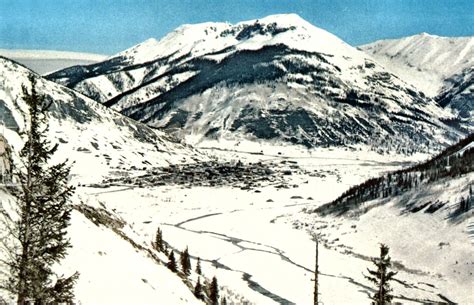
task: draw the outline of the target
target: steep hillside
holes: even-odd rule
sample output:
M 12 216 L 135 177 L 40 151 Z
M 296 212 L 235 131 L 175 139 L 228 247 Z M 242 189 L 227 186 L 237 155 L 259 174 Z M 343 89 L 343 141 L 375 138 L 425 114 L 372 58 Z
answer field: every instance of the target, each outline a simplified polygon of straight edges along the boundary
M 358 47 L 398 75 L 405 81 L 414 85 L 428 95 L 433 97 L 439 94 L 441 90 L 445 85 L 447 79 L 467 68 L 472 68 L 474 65 L 474 37 L 461 37 L 457 38 L 449 37 L 442 37 L 423 33 L 418 35 L 397 39 L 383 40 Z
M 359 48 L 364 51 L 386 67 L 398 75 L 405 81 L 412 84 L 437 101 L 440 106 L 455 113 L 457 118 L 453 121 L 448 119 L 444 122 L 470 132 L 474 131 L 473 106 L 474 93 L 472 76 L 474 65 L 474 37 L 463 37 L 457 38 L 436 36 L 424 33 L 417 35 L 400 39 L 378 41 Z
M 190 160 L 198 155 L 191 149 L 181 144 L 173 142 L 171 138 L 163 133 L 151 129 L 145 125 L 134 121 L 72 90 L 41 78 L 26 68 L 10 60 L 0 57 L 0 77 L 3 81 L 0 85 L 0 103 L 1 115 L 0 120 L 4 125 L 5 137 L 16 152 L 22 147 L 23 140 L 19 135 L 27 123 L 26 106 L 22 99 L 22 87 L 30 90 L 31 84 L 27 77 L 34 75 L 37 79 L 37 91 L 47 99 L 53 101 L 49 110 L 50 138 L 53 143 L 60 143 L 57 159 L 62 160 L 66 158 L 75 162 L 73 172 L 76 178 L 85 177 L 90 181 L 100 180 L 111 172 L 131 167 L 140 168 L 155 165 L 164 165 L 178 162 L 183 158 Z
M 333 35 L 315 27 L 295 15 L 276 15 L 232 25 L 223 23 L 209 23 L 182 26 L 159 41 L 149 40 L 95 65 L 74 67 L 48 75 L 49 79 L 64 84 L 133 118 L 153 126 L 173 130 L 179 136 L 194 144 L 215 140 L 228 140 L 238 143 L 242 140 L 263 141 L 282 144 L 298 144 L 311 147 L 363 144 L 374 148 L 408 153 L 438 148 L 451 142 L 460 136 L 457 130 L 446 125 L 443 120 L 458 121 L 450 109 L 441 109 L 435 102 L 391 74 L 363 53 L 351 47 Z
M 80 275 L 74 289 L 76 303 L 81 304 L 174 304 L 205 304 L 195 298 L 191 290 L 177 274 L 171 272 L 166 266 L 167 258 L 161 253 L 154 250 L 150 243 L 140 242 L 133 231 L 119 216 L 102 208 L 99 203 L 87 200 L 85 196 L 77 196 L 73 199 L 74 207 L 72 214 L 71 224 L 68 229 L 68 237 L 71 241 L 72 247 L 68 251 L 66 258 L 55 269 L 58 274 L 64 274 L 68 275 L 78 271 Z M 0 185 L 0 212 L 8 211 L 15 199 Z M 15 297 L 0 289 L 0 304 L 15 304 Z M 0 237 L 4 242 L 5 236 L 4 219 L 0 213 Z M 0 280 L 4 279 L 6 268 L 1 262 Z M 0 248 L 0 259 L 4 258 L 3 248 Z
M 26 106 L 22 98 L 22 87 L 31 90 L 30 76 L 36 77 L 36 90 L 52 103 L 49 109 L 49 139 L 60 146 L 53 161 L 63 161 L 67 158 L 73 163 L 71 183 L 75 185 L 100 181 L 104 177 L 133 175 L 136 168 L 173 164 L 186 160 L 192 162 L 205 158 L 188 147 L 173 141 L 163 134 L 123 116 L 69 89 L 44 79 L 22 66 L 5 58 L 0 58 L 0 99 L 2 130 L 5 136 L 0 135 L 0 175 L 7 174 L 7 179 L 0 179 L 0 238 L 2 242 L 0 249 L 0 281 L 7 275 L 3 260 L 6 254 L 3 242 L 9 243 L 11 236 L 4 226 L 16 218 L 14 206 L 15 199 L 9 192 L 16 187 L 9 171 L 12 159 L 18 165 L 17 155 L 24 142 L 19 134 L 28 122 Z M 99 202 L 93 201 L 79 187 L 72 201 L 74 207 L 71 224 L 68 229 L 72 245 L 65 260 L 55 268 L 59 274 L 71 274 L 76 271 L 80 271 L 80 277 L 75 288 L 76 300 L 80 303 L 118 304 L 123 303 L 146 304 L 204 304 L 195 298 L 190 287 L 193 282 L 186 283 L 178 276 L 166 268 L 167 257 L 153 249 L 150 237 L 146 242 L 139 239 L 120 216 L 103 208 Z M 0 302 L 14 303 L 14 297 L 0 289 Z M 5 188 L 5 182 L 10 188 Z
M 465 123 L 464 125 L 469 127 L 472 133 L 474 129 L 474 65 L 473 67 L 467 68 L 459 73 L 449 78 L 445 81 L 445 85 L 442 89 L 440 94 L 435 98 L 442 107 L 453 109 L 457 114 Z
M 398 201 L 402 212 L 413 213 L 422 212 L 432 214 L 442 214 L 445 219 L 457 220 L 472 216 L 469 212 L 474 200 L 474 196 L 472 192 L 474 173 L 474 134 L 472 134 L 455 145 L 448 148 L 438 155 L 428 161 L 409 168 L 390 173 L 378 178 L 374 178 L 351 188 L 334 201 L 317 208 L 316 212 L 323 214 L 354 214 L 367 212 L 370 208 L 396 200 Z M 457 187 L 446 189 L 442 185 L 448 186 L 453 184 Z

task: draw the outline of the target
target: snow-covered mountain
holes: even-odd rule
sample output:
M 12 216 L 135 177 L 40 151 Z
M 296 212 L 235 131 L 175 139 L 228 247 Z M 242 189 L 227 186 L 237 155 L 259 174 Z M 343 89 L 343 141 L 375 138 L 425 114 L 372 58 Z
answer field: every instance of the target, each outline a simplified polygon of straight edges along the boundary
M 134 167 L 139 168 L 179 162 L 181 158 L 191 159 L 198 155 L 192 149 L 174 141 L 166 134 L 151 129 L 145 125 L 132 120 L 68 88 L 46 80 L 23 66 L 6 58 L 0 57 L 0 121 L 7 140 L 17 153 L 22 146 L 23 140 L 19 135 L 27 123 L 26 106 L 22 99 L 22 87 L 31 90 L 31 84 L 28 78 L 33 74 L 37 79 L 37 91 L 53 102 L 50 108 L 49 130 L 51 142 L 60 144 L 57 158 L 63 160 L 67 158 L 76 161 L 72 171 L 76 177 L 86 177 L 91 181 L 105 177 L 111 171 Z
M 416 165 L 412 167 L 387 174 L 381 177 L 368 180 L 361 184 L 351 188 L 334 201 L 318 208 L 317 211 L 323 214 L 354 214 L 365 213 L 370 209 L 385 204 L 396 203 L 404 213 L 416 213 L 421 212 L 437 215 L 439 219 L 447 220 L 453 222 L 459 222 L 467 219 L 473 215 L 470 211 L 470 207 L 474 204 L 474 196 L 472 192 L 474 173 L 474 133 L 456 144 L 447 148 L 440 154 L 425 162 Z
M 0 55 L 18 62 L 24 65 L 30 69 L 40 74 L 45 74 L 76 65 L 84 65 L 96 63 L 104 60 L 108 56 L 97 54 L 60 51 L 44 50 L 32 50 L 10 49 L 0 49 Z
M 328 200 L 329 203 L 305 209 L 304 213 L 292 216 L 294 226 L 312 233 L 316 232 L 320 233 L 320 242 L 325 248 L 338 249 L 339 253 L 365 260 L 376 253 L 367 255 L 371 248 L 376 249 L 379 244 L 383 243 L 389 246 L 392 259 L 391 269 L 397 271 L 396 281 L 391 284 L 395 294 L 405 294 L 404 290 L 409 289 L 412 296 L 399 302 L 409 305 L 414 299 L 418 299 L 419 303 L 440 304 L 473 304 L 472 285 L 473 268 L 472 263 L 472 244 L 474 240 L 474 215 L 473 211 L 474 199 L 474 133 L 427 161 L 405 169 L 384 172 L 377 178 L 372 178 L 347 190 L 335 199 Z M 421 273 L 426 277 L 422 280 L 412 280 Z M 428 297 L 425 293 L 436 290 L 435 296 Z M 366 268 L 353 274 L 366 274 Z M 347 303 L 362 304 L 364 302 L 345 302 Z
M 450 108 L 457 112 L 459 117 L 472 127 L 474 126 L 474 64 L 473 66 L 462 71 L 445 80 L 445 85 L 436 99 L 442 107 Z
M 180 163 L 184 160 L 191 163 L 204 157 L 188 147 L 173 141 L 169 136 L 130 119 L 70 89 L 44 79 L 16 62 L 0 57 L 0 170 L 0 177 L 5 173 L 9 174 L 12 159 L 18 164 L 17 154 L 23 145 L 23 140 L 19 134 L 28 122 L 26 105 L 22 98 L 22 88 L 31 91 L 30 76 L 36 77 L 36 91 L 52 102 L 49 111 L 49 138 L 53 144 L 60 144 L 52 162 L 68 160 L 73 161 L 71 183 L 75 185 L 100 181 L 105 177 L 131 175 L 139 168 Z M 136 235 L 127 223 L 112 211 L 105 210 L 101 203 L 93 200 L 79 187 L 71 202 L 74 208 L 68 232 L 72 247 L 62 264 L 54 267 L 58 273 L 69 274 L 79 270 L 80 276 L 75 288 L 76 301 L 80 304 L 132 304 L 204 304 L 195 298 L 191 290 L 183 280 L 165 266 L 167 257 L 153 249 L 150 238 L 145 242 L 138 241 Z M 0 179 L 0 210 L 11 215 L 7 220 L 16 219 L 12 207 L 15 200 L 3 183 L 12 181 L 10 177 L 6 181 Z M 0 290 L 0 303 L 15 303 L 14 297 Z M 5 220 L 2 213 L 0 224 L 2 242 L 11 236 L 5 234 Z M 0 281 L 7 275 L 4 263 L 0 264 Z M 3 247 L 0 252 L 0 259 L 4 258 Z
M 381 40 L 376 42 L 361 46 L 359 48 L 374 58 L 380 63 L 398 75 L 405 81 L 414 85 L 429 96 L 434 97 L 439 94 L 448 79 L 466 69 L 474 67 L 474 37 L 442 37 L 423 33 L 416 35 L 399 39 Z
M 223 23 L 209 23 L 181 26 L 159 41 L 151 39 L 116 55 L 103 62 L 87 66 L 77 66 L 50 74 L 48 78 L 78 91 L 130 117 L 156 127 L 168 128 L 191 143 L 205 143 L 210 140 L 229 140 L 235 143 L 244 140 L 299 144 L 309 147 L 354 144 L 364 144 L 374 147 L 408 152 L 421 151 L 450 143 L 459 136 L 457 131 L 442 122 L 446 120 L 456 121 L 456 115 L 449 109 L 443 109 L 435 102 L 385 69 L 369 56 L 345 43 L 333 35 L 310 24 L 296 15 L 275 15 L 258 20 L 245 21 L 234 25 Z
M 359 47 L 405 81 L 412 84 L 437 101 L 441 107 L 451 110 L 455 113 L 464 128 L 470 131 L 474 130 L 474 102 L 474 91 L 472 74 L 474 67 L 474 37 L 441 37 L 424 33 L 400 39 L 383 40 Z M 460 122 L 450 122 L 456 124 Z

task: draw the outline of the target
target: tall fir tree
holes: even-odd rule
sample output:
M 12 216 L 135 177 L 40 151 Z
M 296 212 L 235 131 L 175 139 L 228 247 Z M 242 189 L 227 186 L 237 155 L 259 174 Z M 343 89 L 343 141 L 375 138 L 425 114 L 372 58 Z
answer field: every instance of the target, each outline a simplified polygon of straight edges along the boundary
M 225 297 L 223 296 L 221 299 L 221 305 L 227 305 L 227 301 Z
M 14 247 L 8 248 L 10 259 L 7 263 L 10 270 L 10 277 L 3 287 L 17 296 L 17 304 L 21 305 L 29 303 L 39 304 L 62 303 L 72 303 L 74 297 L 73 288 L 78 277 L 78 273 L 66 278 L 55 275 L 52 269 L 53 265 L 59 263 L 65 256 L 70 243 L 66 236 L 70 220 L 71 208 L 69 201 L 75 189 L 67 183 L 70 172 L 70 166 L 65 162 L 49 166 L 50 159 L 56 151 L 58 146 L 52 146 L 46 137 L 48 132 L 47 115 L 47 109 L 49 105 L 44 97 L 39 95 L 36 90 L 36 81 L 35 77 L 30 77 L 32 87 L 31 93 L 23 86 L 24 100 L 28 107 L 29 123 L 26 128 L 26 142 L 20 153 L 21 165 L 17 175 L 19 179 L 19 188 L 17 196 L 17 208 L 18 218 L 9 228 L 11 235 L 16 239 Z
M 377 305 L 385 305 L 390 304 L 393 297 L 391 294 L 392 290 L 390 287 L 389 282 L 393 280 L 397 272 L 389 271 L 389 269 L 391 266 L 391 259 L 388 254 L 389 252 L 389 247 L 381 243 L 380 250 L 380 258 L 373 258 L 372 261 L 377 268 L 376 270 L 372 270 L 368 269 L 369 275 L 364 277 L 373 283 L 376 287 L 376 292 L 371 296 L 372 304 Z
M 201 262 L 200 258 L 198 257 L 196 265 L 196 270 L 195 270 L 197 274 L 202 275 Z
M 219 305 L 219 295 L 217 278 L 215 276 L 213 277 L 208 289 L 209 291 L 209 297 L 211 304 L 212 305 Z
M 181 268 L 184 274 L 188 276 L 191 274 L 191 264 L 190 257 L 188 249 L 188 247 L 186 247 L 186 249 L 182 252 L 181 253 L 180 258 Z
M 169 260 L 167 264 L 167 267 L 173 272 L 177 272 L 177 267 L 175 258 L 174 253 L 171 249 L 170 253 L 171 252 L 169 256 Z
M 198 281 L 196 283 L 194 290 L 194 294 L 196 298 L 200 300 L 204 300 L 203 289 L 200 281 L 200 277 L 198 277 Z
M 161 228 L 158 227 L 156 234 L 155 241 L 155 248 L 158 252 L 159 251 L 163 252 L 164 248 L 163 243 L 163 239 L 162 232 Z

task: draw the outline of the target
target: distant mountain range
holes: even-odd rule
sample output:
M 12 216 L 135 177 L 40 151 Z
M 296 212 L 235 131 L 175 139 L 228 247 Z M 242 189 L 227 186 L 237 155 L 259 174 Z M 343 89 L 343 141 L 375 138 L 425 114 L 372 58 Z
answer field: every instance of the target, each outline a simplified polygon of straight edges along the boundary
M 447 80 L 466 69 L 474 68 L 474 37 L 442 37 L 423 33 L 418 35 L 398 39 L 382 40 L 358 47 L 360 50 L 364 51 L 393 72 L 400 76 L 406 82 L 412 84 L 429 96 L 434 97 L 441 93 L 447 84 Z
M 49 73 L 76 65 L 84 65 L 96 63 L 105 60 L 107 56 L 103 55 L 87 53 L 43 50 L 23 50 L 17 49 L 13 50 L 7 49 L 0 49 L 0 55 L 18 62 L 41 75 Z
M 223 23 L 208 23 L 182 26 L 159 41 L 152 39 L 109 58 L 105 61 L 87 66 L 76 66 L 48 75 L 49 79 L 74 89 L 130 117 L 154 127 L 164 128 L 194 144 L 210 141 L 229 140 L 237 143 L 241 140 L 261 141 L 283 144 L 298 144 L 308 147 L 335 146 L 360 144 L 379 149 L 405 152 L 424 151 L 446 145 L 466 133 L 470 123 L 461 120 L 453 109 L 440 107 L 436 101 L 385 68 L 371 57 L 345 43 L 333 35 L 310 24 L 296 15 L 275 15 L 234 25 Z
M 358 47 L 373 57 L 380 63 L 398 75 L 405 81 L 412 84 L 421 90 L 427 95 L 433 97 L 442 107 L 450 109 L 461 119 L 472 133 L 474 126 L 474 83 L 473 79 L 474 63 L 474 37 L 441 37 L 424 33 L 417 35 L 400 39 L 384 40 Z

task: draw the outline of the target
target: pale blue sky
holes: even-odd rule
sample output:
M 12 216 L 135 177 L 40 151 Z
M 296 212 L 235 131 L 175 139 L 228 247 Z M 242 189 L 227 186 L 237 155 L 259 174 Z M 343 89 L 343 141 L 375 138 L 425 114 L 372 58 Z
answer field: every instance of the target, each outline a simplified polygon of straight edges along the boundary
M 132 1 L 112 0 L 0 0 L 0 48 L 19 49 L 46 49 L 113 54 L 136 44 L 151 37 L 158 39 L 181 24 L 211 21 L 227 21 L 233 23 L 244 20 L 260 18 L 271 14 L 284 13 L 296 13 L 315 25 L 333 33 L 352 45 L 357 45 L 374 41 L 379 39 L 403 37 L 423 32 L 444 36 L 474 36 L 474 0 L 232 0 L 136 0 Z

